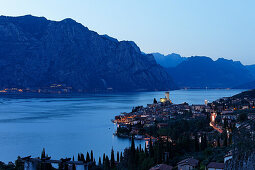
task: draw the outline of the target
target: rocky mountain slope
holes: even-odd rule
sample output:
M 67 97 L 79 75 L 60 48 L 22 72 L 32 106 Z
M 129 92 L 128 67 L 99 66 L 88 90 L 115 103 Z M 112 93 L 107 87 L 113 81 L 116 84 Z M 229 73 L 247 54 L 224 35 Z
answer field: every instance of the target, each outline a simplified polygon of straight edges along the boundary
M 12 87 L 25 88 L 29 87 L 31 88 L 46 87 L 53 83 L 62 84 L 73 87 L 74 90 L 85 91 L 93 91 L 97 89 L 103 90 L 111 88 L 116 91 L 154 90 L 166 90 L 176 88 L 171 78 L 165 70 L 156 63 L 153 56 L 143 54 L 135 43 L 130 41 L 120 41 L 105 35 L 100 35 L 90 30 L 79 23 L 71 19 L 65 19 L 58 22 L 54 21 L 50 21 L 42 17 L 27 16 L 11 17 L 0 16 L 0 88 Z
M 255 79 L 255 65 L 246 65 L 247 70 L 249 70 L 249 71 L 253 76 Z
M 157 63 L 166 68 L 175 67 L 187 59 L 186 57 L 183 57 L 178 54 L 173 53 L 171 54 L 165 55 L 158 53 L 152 53 L 152 54 L 154 57 Z
M 228 60 L 221 58 L 215 61 L 208 57 L 202 57 L 197 56 L 193 57 L 190 57 L 175 67 L 173 68 L 167 68 L 168 73 L 172 76 L 177 85 L 183 88 L 185 87 L 188 88 L 232 88 L 237 86 L 251 81 L 254 79 L 251 73 L 247 69 L 246 67 L 239 62 Z

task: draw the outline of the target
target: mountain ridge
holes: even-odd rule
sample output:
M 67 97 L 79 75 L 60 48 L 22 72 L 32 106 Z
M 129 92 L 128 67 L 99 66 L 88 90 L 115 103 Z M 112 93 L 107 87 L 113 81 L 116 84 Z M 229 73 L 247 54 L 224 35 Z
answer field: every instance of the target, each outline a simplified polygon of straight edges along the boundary
M 167 68 L 174 67 L 175 67 L 187 59 L 186 57 L 182 57 L 181 55 L 174 53 L 170 53 L 172 54 L 165 55 L 158 53 L 151 53 L 154 57 L 157 63 L 163 67 Z
M 0 88 L 11 87 L 22 87 L 20 88 L 48 86 L 53 83 L 65 84 L 72 87 L 76 90 L 88 91 L 92 91 L 96 89 L 106 89 L 111 88 L 117 91 L 156 90 L 162 90 L 177 89 L 171 78 L 163 68 L 157 64 L 152 55 L 146 55 L 142 54 L 139 47 L 133 41 L 119 41 L 111 37 L 99 34 L 94 31 L 90 31 L 87 27 L 69 18 L 59 21 L 52 21 L 45 18 L 26 15 L 27 16 L 14 17 L 0 16 Z
M 207 88 L 205 87 L 212 88 L 233 88 L 237 86 L 250 81 L 253 80 L 253 76 L 251 74 L 241 62 L 220 58 L 215 61 L 208 57 L 202 56 L 193 56 L 188 58 L 180 64 L 173 68 L 167 68 L 168 73 L 172 76 L 174 81 L 182 88 Z

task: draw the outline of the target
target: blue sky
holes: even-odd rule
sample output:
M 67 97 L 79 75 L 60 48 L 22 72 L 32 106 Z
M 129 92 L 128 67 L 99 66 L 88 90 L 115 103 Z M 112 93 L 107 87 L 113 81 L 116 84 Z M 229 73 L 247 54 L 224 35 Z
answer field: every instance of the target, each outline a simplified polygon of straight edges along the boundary
M 244 64 L 255 64 L 255 0 L 0 0 L 0 15 L 16 16 L 30 14 L 37 16 L 44 16 L 49 19 L 54 20 L 61 20 L 65 18 L 72 18 L 100 34 L 107 34 L 120 40 L 133 40 L 145 53 L 156 52 L 166 54 L 174 52 L 184 56 L 201 55 L 208 56 L 214 59 L 221 57 L 235 60 L 239 60 Z

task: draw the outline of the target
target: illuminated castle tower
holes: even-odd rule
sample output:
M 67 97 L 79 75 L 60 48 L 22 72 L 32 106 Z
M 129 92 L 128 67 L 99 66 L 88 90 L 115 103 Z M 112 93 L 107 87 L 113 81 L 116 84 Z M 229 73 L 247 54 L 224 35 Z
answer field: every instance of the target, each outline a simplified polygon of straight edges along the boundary
M 169 97 L 169 92 L 165 92 L 165 96 L 168 101 L 170 100 Z
M 208 106 L 208 100 L 205 100 L 205 106 Z
M 165 98 L 160 98 L 160 102 L 163 103 L 167 102 L 168 100 L 171 104 L 172 103 L 169 97 L 169 92 L 165 92 Z

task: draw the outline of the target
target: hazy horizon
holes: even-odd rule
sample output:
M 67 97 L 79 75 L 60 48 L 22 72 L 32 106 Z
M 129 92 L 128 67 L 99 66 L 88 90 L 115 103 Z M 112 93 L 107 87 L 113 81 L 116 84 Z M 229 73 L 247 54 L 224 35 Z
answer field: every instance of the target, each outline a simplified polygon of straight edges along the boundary
M 142 0 L 138 2 L 133 0 L 129 1 L 113 1 L 115 0 L 101 1 L 75 0 L 71 2 L 66 0 L 44 1 L 40 0 L 36 1 L 28 0 L 21 1 L 15 0 L 10 1 L 2 1 L 0 8 L 0 15 L 11 16 L 20 16 L 30 14 L 36 16 L 43 16 L 50 20 L 62 20 L 66 18 L 71 18 L 82 24 L 92 30 L 102 34 L 106 34 L 119 40 L 127 40 L 134 41 L 140 48 L 142 52 L 149 53 L 158 52 L 165 55 L 172 53 L 176 53 L 186 57 L 193 56 L 208 56 L 215 60 L 218 58 L 232 59 L 236 61 L 240 61 L 246 65 L 255 64 L 255 50 L 253 46 L 255 43 L 255 23 L 252 22 L 255 16 L 253 9 L 255 2 L 250 0 L 243 2 L 236 0 L 232 1 L 228 0 L 223 2 L 219 0 L 211 1 L 204 1 L 200 0 L 192 1 L 169 1 L 163 0 L 159 2 Z

